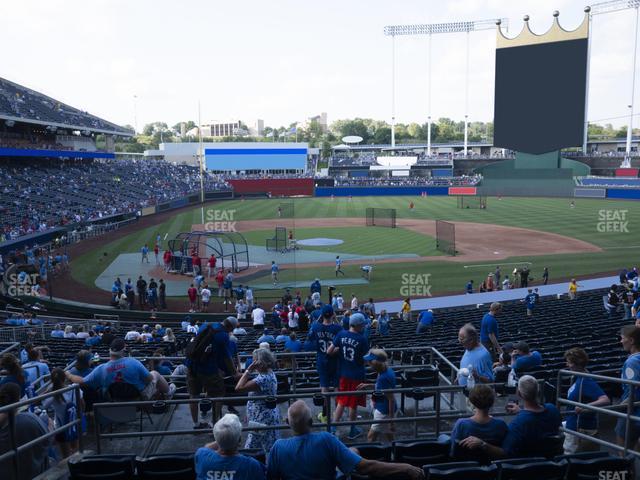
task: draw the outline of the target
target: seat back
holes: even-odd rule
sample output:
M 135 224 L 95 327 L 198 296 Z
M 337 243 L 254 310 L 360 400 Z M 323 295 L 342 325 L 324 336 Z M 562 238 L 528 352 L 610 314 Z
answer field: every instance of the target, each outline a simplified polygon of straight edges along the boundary
M 408 463 L 415 466 L 421 467 L 427 464 L 435 464 L 449 462 L 449 453 L 450 445 L 448 442 L 426 441 L 418 441 L 409 443 L 397 442 L 393 444 L 394 462 Z
M 73 458 L 69 460 L 68 465 L 71 480 L 128 480 L 134 476 L 134 457 L 129 455 L 121 456 Z
M 375 460 L 380 461 L 387 462 L 391 461 L 392 455 L 392 447 L 379 444 L 363 444 L 359 445 L 349 445 L 357 449 L 360 456 L 368 460 Z
M 123 382 L 114 382 L 108 387 L 107 391 L 109 399 L 114 402 L 131 401 L 140 400 L 140 393 L 136 387 L 131 384 Z
M 567 480 L 600 480 L 599 472 L 605 471 L 616 472 L 626 472 L 626 478 L 632 478 L 632 472 L 634 464 L 632 457 L 623 458 L 611 456 L 587 459 L 579 458 L 570 458 L 568 461 L 568 469 Z M 622 474 L 618 476 L 622 479 Z
M 564 480 L 568 466 L 566 461 L 555 462 L 543 460 L 544 461 L 533 461 L 518 463 L 510 463 L 508 460 L 501 463 L 499 470 L 501 480 L 537 480 L 541 479 L 550 480 Z
M 162 455 L 145 458 L 136 458 L 136 465 L 138 473 L 138 477 L 142 480 L 192 480 L 195 478 L 194 461 L 194 454 L 184 454 L 182 455 Z
M 456 480 L 460 479 L 469 480 L 496 480 L 498 477 L 498 470 L 495 465 L 485 466 L 470 466 L 448 467 L 446 466 L 450 464 L 442 464 L 444 465 L 429 466 L 425 466 L 425 476 L 427 480 Z

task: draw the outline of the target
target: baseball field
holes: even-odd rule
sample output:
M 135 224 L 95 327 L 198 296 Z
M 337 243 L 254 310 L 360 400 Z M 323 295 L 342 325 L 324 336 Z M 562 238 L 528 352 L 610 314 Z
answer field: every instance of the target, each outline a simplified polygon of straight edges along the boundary
M 209 228 L 232 229 L 243 234 L 249 246 L 251 267 L 237 275 L 236 282 L 250 285 L 257 291 L 268 290 L 269 295 L 278 296 L 284 286 L 301 288 L 317 277 L 326 285 L 334 283 L 343 294 L 389 299 L 418 294 L 462 293 L 467 280 L 473 279 L 477 285 L 499 264 L 504 275 L 526 263 L 530 268 L 534 283 L 540 279 L 544 266 L 549 268 L 551 282 L 573 277 L 613 272 L 636 264 L 639 249 L 640 207 L 636 202 L 589 199 L 574 199 L 538 198 L 488 198 L 486 209 L 458 209 L 455 197 L 356 197 L 350 198 L 312 198 L 233 200 L 207 204 L 204 209 L 204 222 L 201 208 L 180 212 L 152 226 L 140 229 L 72 259 L 72 276 L 86 286 L 107 290 L 116 275 L 122 277 L 144 274 L 179 281 L 180 275 L 165 274 L 161 268 L 152 265 L 140 272 L 139 250 L 146 242 L 153 249 L 158 234 L 162 240 L 161 250 L 179 233 L 202 229 L 204 223 Z M 448 256 L 436 250 L 435 219 L 455 222 L 457 256 Z M 389 208 L 397 210 L 397 228 L 365 227 L 365 211 L 366 207 Z M 265 247 L 265 239 L 273 237 L 275 226 L 284 227 L 298 241 L 299 249 L 291 252 L 268 252 Z M 270 260 L 277 262 L 280 268 L 278 286 L 271 283 Z M 169 296 L 183 296 L 190 281 L 188 277 L 183 279 L 184 289 L 174 287 Z M 336 279 L 334 258 L 341 256 L 343 273 Z M 371 279 L 365 279 L 362 274 L 362 265 L 373 265 Z M 406 289 L 408 285 L 420 285 L 426 282 L 429 288 Z M 285 204 L 287 208 L 286 216 L 278 208 Z M 299 245 L 307 239 L 312 245 Z

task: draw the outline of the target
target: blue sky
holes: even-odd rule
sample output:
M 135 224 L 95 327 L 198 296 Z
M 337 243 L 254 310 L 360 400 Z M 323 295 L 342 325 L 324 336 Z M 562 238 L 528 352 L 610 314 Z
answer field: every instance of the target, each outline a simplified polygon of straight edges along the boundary
M 521 29 L 523 14 L 530 14 L 532 30 L 540 34 L 551 26 L 553 10 L 559 10 L 562 27 L 573 30 L 583 20 L 584 0 L 325 0 L 224 1 L 112 0 L 22 0 L 3 3 L 0 41 L 3 46 L 1 76 L 121 124 L 134 124 L 134 94 L 137 98 L 138 127 L 155 119 L 172 124 L 182 120 L 197 119 L 197 103 L 201 99 L 202 121 L 238 118 L 247 121 L 262 117 L 267 125 L 284 125 L 326 111 L 330 122 L 339 118 L 369 117 L 391 121 L 391 40 L 382 33 L 387 24 L 426 23 L 508 17 L 512 36 Z M 632 48 L 635 11 L 627 11 L 593 18 L 589 120 L 605 123 L 604 119 L 627 115 L 631 92 Z M 465 34 L 433 36 L 432 51 L 432 117 L 464 118 Z M 427 121 L 427 45 L 425 37 L 397 37 L 396 117 L 398 122 Z M 495 31 L 471 33 L 469 120 L 492 120 L 493 114 Z M 627 122 L 622 117 L 610 121 L 616 126 Z

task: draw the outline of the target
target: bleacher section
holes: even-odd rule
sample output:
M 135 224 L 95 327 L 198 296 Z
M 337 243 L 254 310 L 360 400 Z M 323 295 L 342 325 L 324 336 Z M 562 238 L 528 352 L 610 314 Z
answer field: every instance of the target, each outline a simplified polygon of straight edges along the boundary
M 640 188 L 640 178 L 602 177 L 586 177 L 577 179 L 577 184 L 583 186 L 606 187 L 635 188 Z
M 160 161 L 152 162 L 118 161 L 55 163 L 41 162 L 33 160 L 27 165 L 19 161 L 0 163 L 0 234 L 4 233 L 7 240 L 38 231 L 44 231 L 63 224 L 91 220 L 121 213 L 135 212 L 144 207 L 186 196 L 200 189 L 200 174 L 198 168 L 185 165 L 174 165 Z M 229 190 L 230 186 L 224 180 L 208 175 L 205 180 L 205 191 Z
M 131 131 L 81 110 L 70 106 L 28 88 L 19 85 L 0 77 L 0 116 L 16 118 L 62 125 L 66 125 L 79 129 L 97 129 L 115 134 L 131 135 Z

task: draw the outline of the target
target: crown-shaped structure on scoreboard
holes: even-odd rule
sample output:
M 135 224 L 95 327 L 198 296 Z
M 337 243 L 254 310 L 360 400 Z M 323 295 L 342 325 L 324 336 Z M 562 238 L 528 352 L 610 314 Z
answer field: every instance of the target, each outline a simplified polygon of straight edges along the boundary
M 522 30 L 515 38 L 509 38 L 503 33 L 500 20 L 496 21 L 497 29 L 497 48 L 505 48 L 539 44 L 571 40 L 586 39 L 589 35 L 589 23 L 590 7 L 584 7 L 585 16 L 580 26 L 574 30 L 570 31 L 566 30 L 561 27 L 558 19 L 559 15 L 558 11 L 553 12 L 554 19 L 551 28 L 543 34 L 539 35 L 531 31 L 529 24 L 529 15 L 524 15 L 524 25 Z

